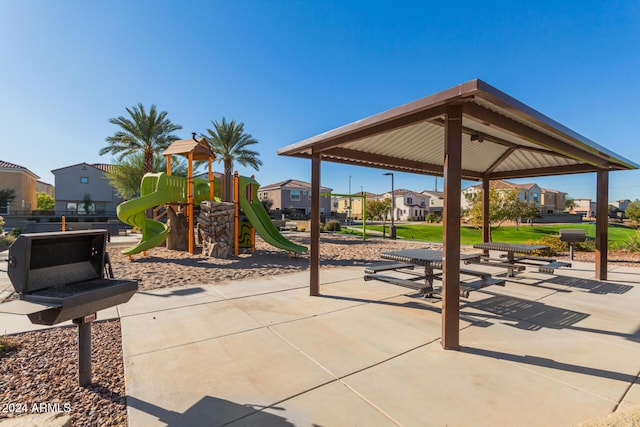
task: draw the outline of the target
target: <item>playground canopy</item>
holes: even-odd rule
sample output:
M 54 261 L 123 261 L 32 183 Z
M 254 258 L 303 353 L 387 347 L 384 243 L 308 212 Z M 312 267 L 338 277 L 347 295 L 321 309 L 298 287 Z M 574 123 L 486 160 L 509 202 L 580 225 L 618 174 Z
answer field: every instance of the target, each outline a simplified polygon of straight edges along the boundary
M 488 241 L 488 192 L 490 180 L 595 172 L 597 177 L 596 277 L 606 281 L 607 255 L 608 171 L 637 169 L 638 165 L 610 151 L 479 79 L 475 79 L 438 93 L 343 126 L 279 149 L 277 154 L 312 159 L 312 224 L 319 223 L 320 160 L 406 172 L 444 177 L 444 210 L 443 328 L 442 343 L 445 348 L 457 349 L 459 332 L 460 196 L 462 178 L 483 182 L 483 241 Z M 319 295 L 319 230 L 313 226 L 311 238 L 311 262 L 310 295 Z

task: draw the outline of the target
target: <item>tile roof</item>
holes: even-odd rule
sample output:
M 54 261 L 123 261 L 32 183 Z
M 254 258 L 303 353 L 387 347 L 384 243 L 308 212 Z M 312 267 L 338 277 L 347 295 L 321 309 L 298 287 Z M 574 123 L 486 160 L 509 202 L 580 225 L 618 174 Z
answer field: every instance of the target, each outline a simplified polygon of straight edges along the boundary
M 0 161 L 0 169 L 12 169 L 17 170 L 24 171 L 32 175 L 37 178 L 41 178 L 27 168 L 23 166 L 1 160 Z
M 8 162 L 0 160 L 0 168 L 13 169 L 27 169 L 26 167 L 18 165 Z
M 263 186 L 260 187 L 260 190 L 268 190 L 282 188 L 286 187 L 288 188 L 311 189 L 311 184 L 303 181 L 292 179 L 281 181 L 276 183 Z M 327 187 L 321 186 L 321 191 L 325 192 L 328 190 L 329 192 L 333 190 Z

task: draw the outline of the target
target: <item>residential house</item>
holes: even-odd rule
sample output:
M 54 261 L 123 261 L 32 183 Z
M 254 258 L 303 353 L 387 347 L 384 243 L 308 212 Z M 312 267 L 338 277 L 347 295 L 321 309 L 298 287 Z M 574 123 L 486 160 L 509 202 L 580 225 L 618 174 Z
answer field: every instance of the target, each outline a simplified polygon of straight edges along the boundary
M 495 180 L 490 182 L 491 188 L 495 188 L 497 192 L 505 192 L 514 189 L 518 191 L 518 198 L 523 202 L 527 203 L 532 202 L 539 208 L 541 208 L 542 192 L 541 188 L 536 183 L 516 184 L 501 180 Z M 467 197 L 482 191 L 482 185 L 478 184 L 462 190 L 461 195 L 461 208 L 465 209 L 469 208 L 470 204 Z
M 444 205 L 444 193 L 436 191 L 429 190 L 425 190 L 420 193 L 428 197 L 429 197 L 428 209 L 428 213 L 432 213 L 438 216 L 442 216 Z
M 4 206 L 0 206 L 0 214 L 30 214 L 32 210 L 37 209 L 37 196 L 36 183 L 39 177 L 28 169 L 26 167 L 0 160 L 0 189 L 13 189 L 15 192 L 15 198 Z
M 429 201 L 430 197 L 421 193 L 412 191 L 405 189 L 398 189 L 394 191 L 395 207 L 395 211 L 393 212 L 394 220 L 399 221 L 423 221 L 428 213 Z M 379 196 L 382 198 L 387 198 L 391 197 L 391 192 L 387 192 Z
M 50 197 L 55 198 L 55 189 L 54 185 L 38 180 L 36 182 L 36 191 L 38 194 L 41 193 L 45 193 L 49 195 Z
M 560 214 L 565 212 L 566 206 L 566 199 L 567 193 L 556 190 L 545 188 L 541 188 L 541 214 Z
M 309 215 L 311 210 L 311 184 L 298 180 L 291 179 L 260 187 L 258 190 L 258 196 L 259 200 L 272 200 L 271 210 L 274 211 L 297 213 L 303 215 Z M 332 210 L 331 198 L 330 194 L 333 189 L 326 187 L 321 187 L 320 191 L 327 196 L 320 195 L 320 210 L 321 214 L 329 214 Z
M 594 202 L 590 199 L 574 199 L 574 207 L 570 209 L 570 213 L 579 215 L 585 218 L 595 218 L 596 214 L 596 202 Z
M 106 172 L 113 166 L 106 164 L 94 164 L 80 163 L 50 171 L 54 174 L 56 191 L 55 210 L 57 215 L 99 215 L 114 216 L 117 205 L 123 201 L 107 179 Z
M 610 213 L 612 213 L 618 218 L 626 218 L 626 210 L 631 202 L 628 198 L 623 200 L 619 200 L 610 203 Z
M 334 197 L 332 199 L 332 207 L 331 211 L 337 213 L 342 213 L 349 217 L 356 220 L 362 220 L 363 202 L 362 193 L 358 192 L 353 194 L 353 197 L 350 198 L 346 196 Z M 366 199 L 367 201 L 379 198 L 377 194 L 366 192 Z

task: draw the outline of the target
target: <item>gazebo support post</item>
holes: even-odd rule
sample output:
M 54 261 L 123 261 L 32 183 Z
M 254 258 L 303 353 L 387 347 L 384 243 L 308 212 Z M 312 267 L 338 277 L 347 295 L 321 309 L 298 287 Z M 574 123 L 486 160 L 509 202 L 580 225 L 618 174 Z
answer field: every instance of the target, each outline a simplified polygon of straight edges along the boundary
M 608 170 L 598 170 L 597 175 L 596 221 L 596 246 L 595 250 L 596 276 L 596 280 L 607 280 L 608 248 Z
M 459 350 L 459 290 L 460 268 L 460 256 L 461 170 L 462 144 L 462 105 L 452 105 L 447 111 L 445 123 L 445 135 L 444 166 L 443 173 L 444 177 L 443 246 L 442 295 L 442 348 Z
M 482 181 L 482 239 L 483 243 L 491 241 L 489 212 L 490 212 L 490 180 L 486 174 Z
M 311 231 L 310 260 L 310 296 L 320 296 L 319 287 L 320 238 L 320 179 L 321 161 L 319 152 L 312 152 L 311 161 L 311 222 L 310 227 Z

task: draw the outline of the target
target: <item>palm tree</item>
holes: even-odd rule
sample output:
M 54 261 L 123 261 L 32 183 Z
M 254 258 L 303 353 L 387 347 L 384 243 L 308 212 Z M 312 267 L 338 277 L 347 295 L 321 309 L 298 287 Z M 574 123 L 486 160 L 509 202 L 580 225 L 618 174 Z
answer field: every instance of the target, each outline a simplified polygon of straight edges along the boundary
M 168 112 L 164 111 L 158 113 L 155 105 L 151 105 L 148 114 L 141 102 L 131 108 L 125 108 L 131 118 L 121 116 L 109 119 L 110 123 L 120 126 L 121 130 L 106 138 L 108 145 L 100 150 L 99 155 L 110 153 L 118 156 L 118 161 L 131 154 L 142 151 L 144 159 L 144 173 L 152 172 L 154 164 L 154 153 L 165 149 L 178 138 L 173 132 L 183 128 L 179 125 L 176 125 L 166 118 Z
M 217 162 L 222 162 L 224 166 L 225 182 L 223 194 L 223 200 L 227 201 L 231 201 L 232 189 L 232 177 L 233 163 L 237 162 L 244 166 L 251 166 L 257 171 L 262 163 L 258 158 L 259 153 L 250 149 L 246 148 L 259 142 L 249 134 L 244 132 L 244 122 L 236 123 L 235 119 L 229 122 L 223 117 L 221 122 L 216 121 L 212 121 L 213 129 L 206 129 L 209 135 L 207 138 L 213 152 L 216 156 Z
M 125 156 L 120 159 L 118 164 L 109 170 L 106 175 L 111 185 L 123 199 L 129 199 L 140 196 L 141 181 L 145 173 L 144 168 L 144 158 L 142 152 L 137 152 L 130 155 Z M 172 175 L 186 177 L 187 175 L 187 163 L 178 157 L 172 157 Z M 166 158 L 159 153 L 154 153 L 153 160 L 153 168 L 151 172 L 162 172 L 166 170 Z

